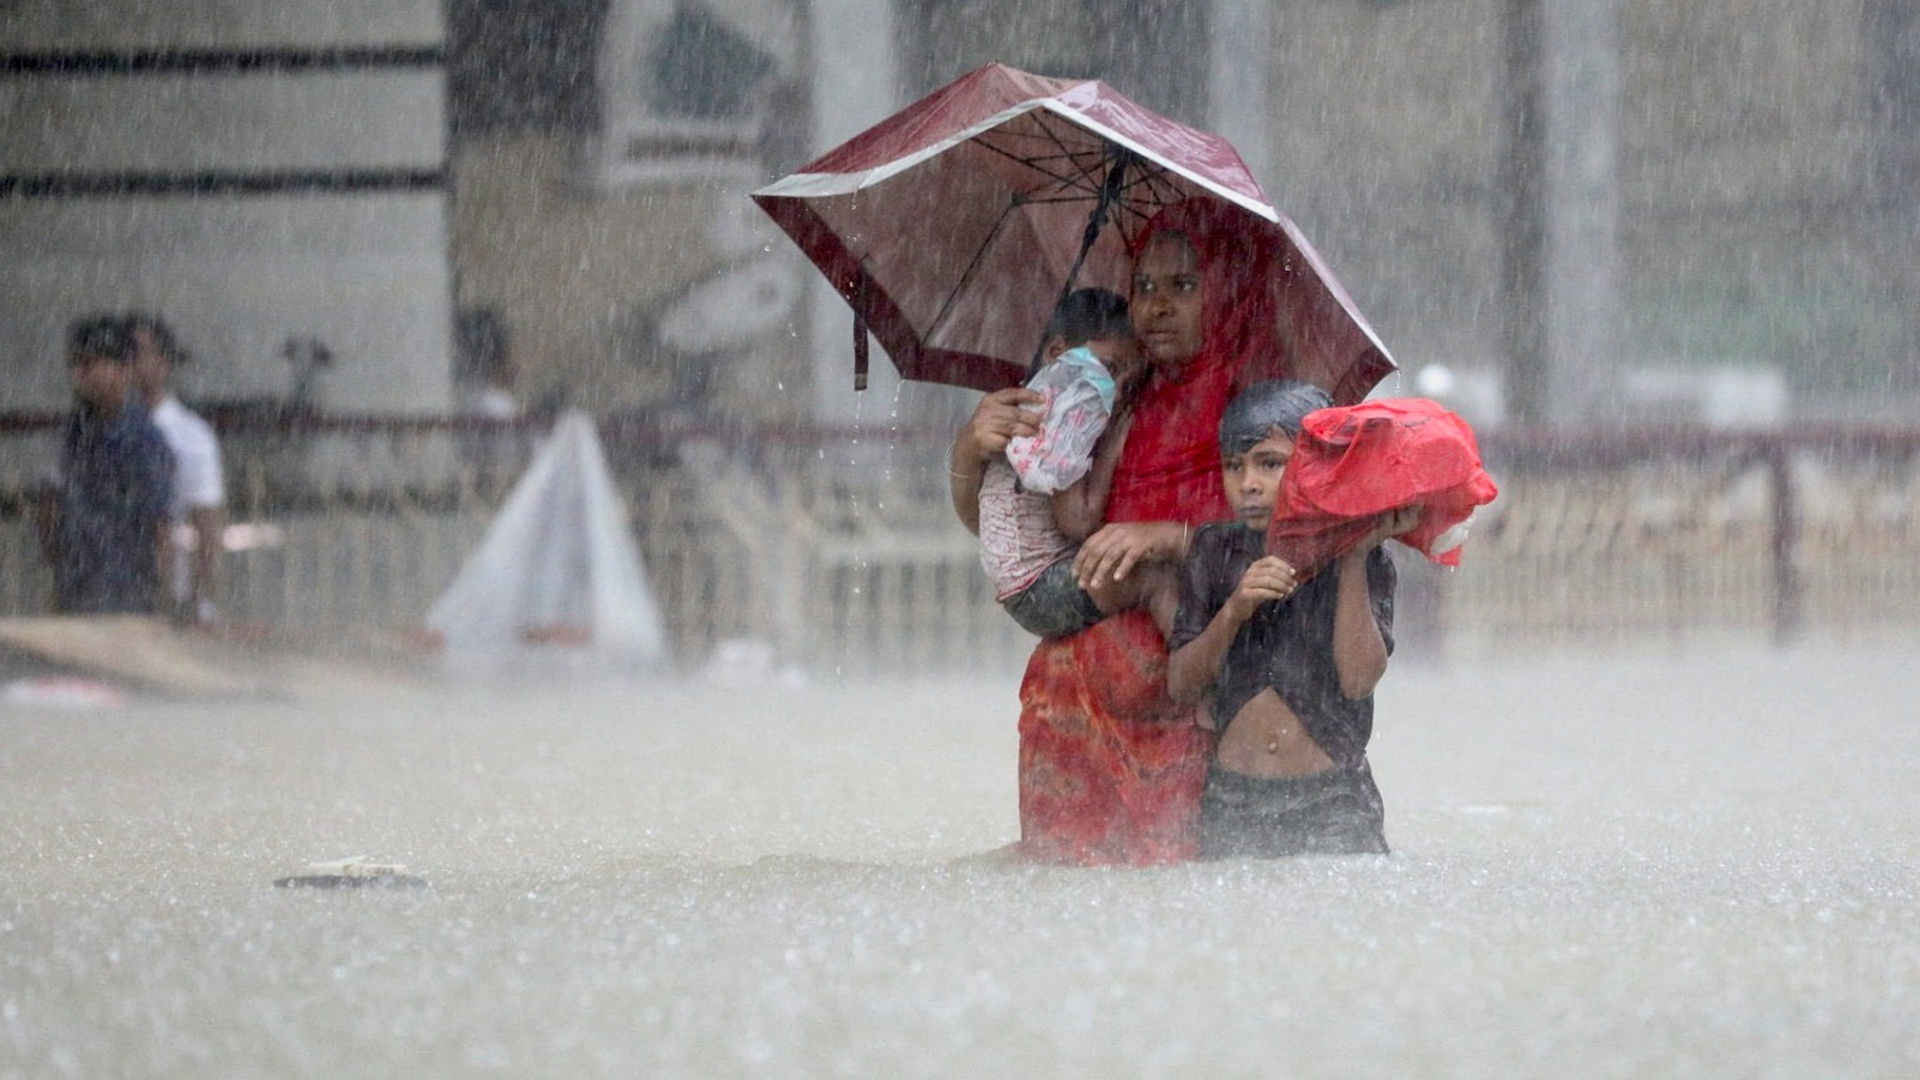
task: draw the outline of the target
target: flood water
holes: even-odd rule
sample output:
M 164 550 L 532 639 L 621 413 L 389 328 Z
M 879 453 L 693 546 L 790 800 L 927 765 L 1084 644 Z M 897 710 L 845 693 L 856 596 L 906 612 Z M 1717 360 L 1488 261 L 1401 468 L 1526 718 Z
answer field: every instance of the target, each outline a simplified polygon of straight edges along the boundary
M 929 683 L 726 689 L 692 683 L 403 692 L 303 703 L 143 703 L 117 711 L 0 711 L 0 1078 L 91 1077 L 1493 1077 L 1914 1076 L 1920 1055 L 1920 678 L 1912 639 L 1792 648 L 1696 645 L 1663 653 L 1395 668 L 1383 683 L 1373 755 L 1396 855 L 1107 871 L 1018 867 L 984 855 L 1015 837 L 1015 672 Z M 315 861 L 355 855 L 408 864 L 429 888 L 289 891 L 271 883 Z

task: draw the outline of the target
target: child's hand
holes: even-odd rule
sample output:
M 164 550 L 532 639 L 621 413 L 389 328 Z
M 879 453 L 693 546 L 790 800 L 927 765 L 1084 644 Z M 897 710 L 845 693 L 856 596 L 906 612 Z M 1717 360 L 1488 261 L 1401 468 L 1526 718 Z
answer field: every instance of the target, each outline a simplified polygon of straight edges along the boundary
M 1296 570 L 1289 564 L 1276 556 L 1264 556 L 1253 563 L 1245 573 L 1234 595 L 1228 602 L 1244 622 L 1262 603 L 1287 599 L 1297 590 L 1299 584 Z

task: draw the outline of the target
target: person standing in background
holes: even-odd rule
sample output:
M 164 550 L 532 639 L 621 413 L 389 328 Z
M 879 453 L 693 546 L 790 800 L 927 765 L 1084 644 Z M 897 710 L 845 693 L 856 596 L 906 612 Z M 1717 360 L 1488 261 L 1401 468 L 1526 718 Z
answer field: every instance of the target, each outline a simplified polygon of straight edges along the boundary
M 182 403 L 172 387 L 176 368 L 190 358 L 170 326 L 157 315 L 136 312 L 125 319 L 134 348 L 133 377 L 142 401 L 173 456 L 175 464 L 170 509 L 172 553 L 167 596 L 176 612 L 185 620 L 208 624 L 218 616 L 218 568 L 224 522 L 225 491 L 219 438 L 205 419 Z
M 507 324 L 496 310 L 489 308 L 464 309 L 456 318 L 454 381 L 461 425 L 457 430 L 456 446 L 461 457 L 474 471 L 476 482 L 483 491 L 491 492 L 503 488 L 524 458 L 519 432 L 511 422 L 520 419 L 523 411 L 513 391 L 514 371 Z
M 76 399 L 64 433 L 58 478 L 44 490 L 35 514 L 43 552 L 55 571 L 55 611 L 65 614 L 147 614 L 161 610 L 163 571 L 168 561 L 168 515 L 174 468 L 172 455 L 135 390 L 132 370 L 135 347 L 125 319 L 97 316 L 76 321 L 69 330 L 66 360 Z

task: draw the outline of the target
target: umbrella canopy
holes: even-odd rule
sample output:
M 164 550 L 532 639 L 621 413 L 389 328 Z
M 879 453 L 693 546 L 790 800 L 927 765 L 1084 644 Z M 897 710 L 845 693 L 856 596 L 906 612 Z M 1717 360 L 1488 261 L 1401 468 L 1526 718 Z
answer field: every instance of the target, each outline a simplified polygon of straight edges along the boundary
M 852 307 L 906 378 L 993 390 L 1024 379 L 1054 305 L 1071 287 L 1096 285 L 1127 292 L 1131 237 L 1159 208 L 1191 198 L 1219 199 L 1245 212 L 1249 228 L 1277 246 L 1275 281 L 1299 375 L 1324 384 L 1339 402 L 1358 400 L 1394 366 L 1378 339 L 1298 228 L 1273 208 L 1229 142 L 1156 115 L 1098 81 L 1049 79 L 996 64 L 969 73 L 752 196 L 795 241 Z

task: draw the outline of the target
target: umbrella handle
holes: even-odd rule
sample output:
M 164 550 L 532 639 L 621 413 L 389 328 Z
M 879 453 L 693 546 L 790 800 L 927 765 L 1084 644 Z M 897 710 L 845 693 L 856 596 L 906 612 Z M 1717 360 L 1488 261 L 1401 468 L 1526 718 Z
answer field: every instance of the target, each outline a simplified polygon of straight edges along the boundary
M 852 299 L 854 318 L 854 391 L 859 392 L 867 390 L 869 370 L 869 328 L 864 313 L 869 297 L 870 280 L 863 273 L 855 283 L 855 295 Z
M 856 392 L 867 390 L 869 369 L 869 329 L 863 316 L 856 312 L 854 323 L 854 388 Z
M 1094 206 L 1090 213 L 1080 247 L 1056 302 L 1054 311 L 1071 295 L 1086 258 L 1108 220 L 1111 208 L 1118 200 L 1124 187 L 1126 168 L 1135 162 L 1135 155 L 1126 148 L 1117 144 L 1110 144 L 1111 163 Z M 1029 378 L 1039 370 L 1046 345 L 1044 329 L 1028 368 Z

